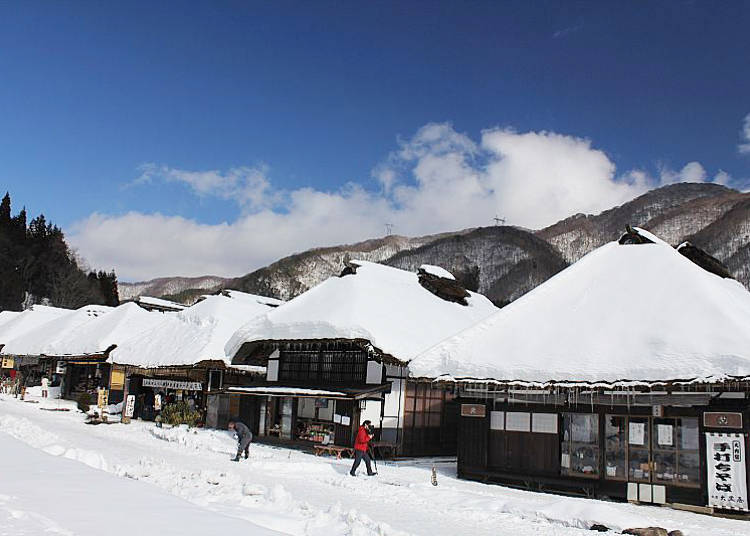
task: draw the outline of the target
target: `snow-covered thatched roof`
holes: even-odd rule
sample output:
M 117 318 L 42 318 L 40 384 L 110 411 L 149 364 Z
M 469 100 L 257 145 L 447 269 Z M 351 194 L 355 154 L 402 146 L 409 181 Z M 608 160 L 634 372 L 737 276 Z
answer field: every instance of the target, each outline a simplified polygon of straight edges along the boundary
M 32 310 L 23 312 L 19 317 L 0 328 L 0 338 L 6 329 L 13 322 L 19 321 L 25 315 L 29 314 L 23 333 L 17 330 L 14 337 L 4 342 L 3 354 L 26 355 L 56 355 L 68 353 L 65 342 L 70 335 L 84 329 L 97 319 L 110 313 L 114 308 L 100 305 L 88 305 L 75 310 L 58 309 L 34 305 Z M 107 348 L 103 348 L 95 351 L 102 351 Z
M 205 360 L 216 360 L 229 362 L 224 353 L 224 345 L 238 328 L 249 320 L 270 310 L 271 306 L 264 303 L 264 298 L 232 290 L 231 296 L 219 295 L 207 296 L 198 303 L 179 312 L 159 315 L 160 321 L 151 328 L 143 331 L 119 344 L 110 354 L 109 360 L 114 363 L 146 367 L 192 365 Z
M 74 312 L 72 310 L 39 305 L 34 305 L 31 308 L 19 313 L 4 312 L 2 313 L 6 319 L 0 326 L 0 344 L 6 345 L 11 341 L 28 333 L 51 321 Z M 3 347 L 4 353 L 8 353 Z
M 750 293 L 737 281 L 723 278 L 705 270 L 650 233 L 634 230 L 652 243 L 623 245 L 613 242 L 600 247 L 554 277 L 485 320 L 425 351 L 410 363 L 410 372 L 417 376 L 531 382 L 610 382 L 627 380 L 664 381 L 683 379 L 707 380 L 750 375 Z
M 22 312 L 10 311 L 0 311 L 0 329 L 4 325 L 18 316 Z
M 237 331 L 226 346 L 226 355 L 235 356 L 245 343 L 275 340 L 356 339 L 365 340 L 381 351 L 401 361 L 406 361 L 437 342 L 481 320 L 498 309 L 483 295 L 471 293 L 465 305 L 444 300 L 424 288 L 419 282 L 417 274 L 366 261 L 351 261 L 351 265 L 356 267 L 356 273 L 331 278 L 265 315 L 255 319 Z

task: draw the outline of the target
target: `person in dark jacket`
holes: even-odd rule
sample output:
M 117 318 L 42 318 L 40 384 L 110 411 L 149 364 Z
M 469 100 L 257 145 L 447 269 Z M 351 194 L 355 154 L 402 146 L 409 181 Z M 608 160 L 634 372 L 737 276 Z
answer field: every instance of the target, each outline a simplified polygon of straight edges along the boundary
M 362 460 L 365 461 L 368 476 L 372 476 L 378 473 L 372 471 L 371 466 L 371 459 L 368 452 L 369 448 L 369 443 L 373 438 L 373 431 L 370 420 L 365 420 L 358 430 L 354 445 L 355 459 L 352 467 L 350 473 L 351 476 L 356 476 L 356 471 Z
M 244 457 L 246 460 L 249 456 L 249 447 L 252 441 L 253 436 L 249 428 L 243 423 L 239 421 L 230 421 L 227 427 L 231 430 L 234 430 L 237 435 L 238 441 L 238 449 L 237 454 L 233 461 L 239 461 L 242 453 L 244 452 Z

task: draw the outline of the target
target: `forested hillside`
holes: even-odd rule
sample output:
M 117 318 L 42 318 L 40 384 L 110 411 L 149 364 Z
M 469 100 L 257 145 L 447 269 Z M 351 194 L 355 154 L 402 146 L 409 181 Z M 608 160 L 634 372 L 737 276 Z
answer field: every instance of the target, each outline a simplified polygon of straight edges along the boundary
M 7 192 L 0 203 L 0 310 L 21 310 L 35 303 L 39 303 L 68 308 L 76 308 L 88 304 L 117 305 L 119 301 L 116 276 L 114 271 L 107 273 L 103 271 L 86 271 L 68 247 L 61 229 L 50 222 L 41 214 L 27 223 L 28 216 L 24 207 L 13 216 L 10 196 Z

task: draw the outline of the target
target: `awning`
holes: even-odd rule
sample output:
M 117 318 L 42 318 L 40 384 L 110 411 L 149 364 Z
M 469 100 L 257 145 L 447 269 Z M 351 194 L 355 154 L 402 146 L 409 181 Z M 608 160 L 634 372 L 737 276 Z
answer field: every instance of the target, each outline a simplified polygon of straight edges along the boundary
M 364 388 L 343 388 L 335 390 L 329 390 L 288 386 L 267 385 L 263 386 L 247 387 L 229 387 L 223 391 L 231 393 L 258 396 L 313 398 L 347 399 L 352 400 L 366 399 L 384 392 L 390 392 L 390 383 L 373 386 L 368 386 Z

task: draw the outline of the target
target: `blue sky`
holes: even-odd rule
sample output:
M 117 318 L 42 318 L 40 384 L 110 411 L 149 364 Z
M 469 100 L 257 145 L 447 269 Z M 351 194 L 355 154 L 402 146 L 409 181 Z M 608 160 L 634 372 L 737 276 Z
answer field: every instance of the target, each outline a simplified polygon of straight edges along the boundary
M 123 279 L 211 273 L 234 276 L 306 247 L 376 237 L 390 219 L 404 235 L 489 223 L 496 212 L 509 216 L 509 222 L 538 228 L 572 212 L 602 210 L 660 184 L 682 180 L 716 181 L 743 189 L 750 185 L 750 154 L 743 152 L 743 122 L 750 112 L 750 5 L 746 2 L 288 2 L 129 2 L 30 2 L 0 3 L 0 180 L 16 201 L 62 225 L 81 254 L 96 266 L 116 268 Z M 467 200 L 451 214 L 436 208 L 447 195 Z

